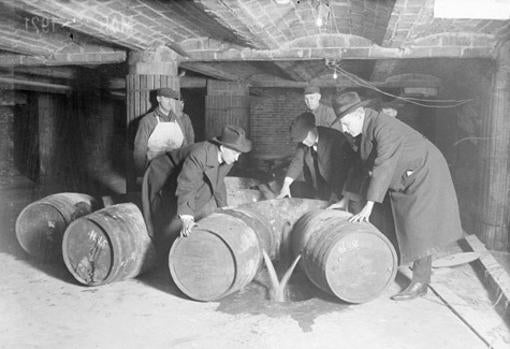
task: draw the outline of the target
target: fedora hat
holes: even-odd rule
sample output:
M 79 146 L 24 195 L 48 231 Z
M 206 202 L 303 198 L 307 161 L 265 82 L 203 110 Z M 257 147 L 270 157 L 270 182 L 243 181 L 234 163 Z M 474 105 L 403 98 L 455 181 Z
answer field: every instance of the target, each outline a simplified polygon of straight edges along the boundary
M 226 125 L 223 129 L 220 137 L 215 137 L 211 140 L 216 143 L 243 153 L 249 152 L 252 148 L 252 144 L 250 140 L 246 138 L 245 130 L 239 126 L 231 125 Z
M 290 134 L 292 140 L 298 143 L 302 142 L 307 136 L 309 131 L 316 127 L 314 114 L 310 112 L 304 112 L 295 118 L 291 124 L 290 129 Z
M 337 120 L 340 119 L 351 112 L 360 107 L 368 106 L 373 102 L 370 99 L 362 101 L 360 97 L 357 92 L 353 91 L 349 91 L 334 97 L 332 103 L 333 109 L 337 117 Z

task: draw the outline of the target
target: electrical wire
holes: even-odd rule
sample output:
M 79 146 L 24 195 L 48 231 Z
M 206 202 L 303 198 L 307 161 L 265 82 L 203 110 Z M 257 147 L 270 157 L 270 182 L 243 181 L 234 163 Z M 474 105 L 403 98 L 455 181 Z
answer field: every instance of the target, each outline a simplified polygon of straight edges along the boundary
M 411 97 L 405 97 L 396 95 L 382 90 L 373 84 L 363 79 L 356 75 L 345 70 L 335 61 L 332 62 L 326 59 L 326 66 L 331 69 L 341 74 L 354 83 L 359 86 L 367 88 L 378 92 L 384 95 L 413 104 L 429 108 L 453 108 L 458 106 L 472 101 L 472 99 L 454 100 L 450 99 L 442 100 L 435 100 Z M 440 104 L 441 103 L 449 103 L 451 104 L 438 105 L 434 105 L 434 103 Z

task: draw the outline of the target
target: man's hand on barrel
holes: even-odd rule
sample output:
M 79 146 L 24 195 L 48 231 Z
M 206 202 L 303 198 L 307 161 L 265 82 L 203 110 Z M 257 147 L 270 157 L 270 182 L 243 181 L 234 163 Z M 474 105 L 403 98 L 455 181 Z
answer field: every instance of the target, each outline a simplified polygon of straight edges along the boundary
M 365 205 L 359 213 L 349 218 L 349 222 L 369 222 L 369 218 L 371 214 L 373 209 L 374 203 L 373 201 L 367 201 L 366 205 Z
M 180 218 L 182 223 L 182 227 L 180 233 L 180 237 L 186 237 L 190 235 L 192 229 L 196 224 L 194 220 L 194 217 L 190 215 L 181 215 Z

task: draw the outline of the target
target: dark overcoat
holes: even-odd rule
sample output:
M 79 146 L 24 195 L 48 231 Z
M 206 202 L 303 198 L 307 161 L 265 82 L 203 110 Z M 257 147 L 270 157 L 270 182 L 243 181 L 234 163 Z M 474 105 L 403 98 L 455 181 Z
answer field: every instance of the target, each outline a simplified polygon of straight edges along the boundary
M 169 225 L 176 214 L 189 214 L 199 219 L 205 214 L 217 207 L 226 206 L 226 189 L 223 179 L 232 166 L 224 164 L 220 165 L 218 161 L 218 146 L 209 142 L 200 142 L 167 153 L 152 160 L 145 172 L 142 184 L 142 210 L 149 234 L 153 239 L 158 231 Z
M 439 247 L 457 240 L 463 236 L 456 194 L 446 160 L 437 148 L 421 134 L 399 120 L 366 108 L 360 147 L 360 157 L 371 169 L 366 195 L 366 200 L 382 203 L 387 192 L 390 196 L 395 227 L 401 258 L 401 265 L 417 259 L 434 253 Z
M 319 138 L 317 146 L 317 160 L 319 172 L 325 181 L 327 186 L 327 191 L 329 194 L 334 192 L 340 197 L 349 170 L 354 159 L 355 154 L 351 146 L 344 135 L 336 130 L 319 126 L 317 128 Z M 312 155 L 313 149 L 299 142 L 293 158 L 285 176 L 295 179 L 303 172 L 308 175 L 304 176 L 306 180 L 311 182 L 317 192 L 321 191 L 317 186 L 317 182 Z M 322 199 L 329 199 L 329 196 Z

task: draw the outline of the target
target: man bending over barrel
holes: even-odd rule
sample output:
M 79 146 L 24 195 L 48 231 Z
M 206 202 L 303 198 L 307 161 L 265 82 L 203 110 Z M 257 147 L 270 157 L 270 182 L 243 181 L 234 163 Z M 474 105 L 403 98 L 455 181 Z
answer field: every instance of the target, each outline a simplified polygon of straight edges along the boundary
M 354 158 L 355 154 L 345 135 L 334 129 L 320 126 L 316 126 L 314 115 L 308 111 L 297 117 L 291 124 L 290 131 L 292 140 L 298 143 L 293 159 L 287 171 L 282 188 L 278 197 L 291 196 L 291 184 L 293 184 L 293 190 L 300 196 L 336 201 L 341 195 L 345 180 Z M 305 183 L 294 182 L 302 173 L 304 175 Z M 302 186 L 299 189 L 298 183 Z
M 438 149 L 422 135 L 398 119 L 376 111 L 367 106 L 370 101 L 362 101 L 356 92 L 348 92 L 333 98 L 333 107 L 343 130 L 354 137 L 360 137 L 359 155 L 362 162 L 369 170 L 368 183 L 364 197 L 365 203 L 361 210 L 349 219 L 352 222 L 368 222 L 376 203 L 381 203 L 388 192 L 391 203 L 400 255 L 400 264 L 406 264 L 413 261 L 413 277 L 408 287 L 391 298 L 398 301 L 414 299 L 425 294 L 431 275 L 431 255 L 440 247 L 463 237 L 456 194 L 446 160 Z M 331 207 L 345 207 L 345 197 L 338 204 Z
M 144 216 L 150 236 L 155 240 L 157 245 L 166 249 L 168 245 L 179 232 L 181 237 L 188 236 L 196 220 L 201 218 L 213 212 L 216 208 L 226 206 L 226 187 L 223 179 L 231 169 L 234 162 L 238 160 L 241 153 L 248 153 L 251 149 L 251 141 L 246 138 L 244 129 L 236 126 L 228 125 L 223 128 L 221 136 L 176 150 L 156 158 L 151 162 L 145 173 L 142 186 L 142 203 Z

